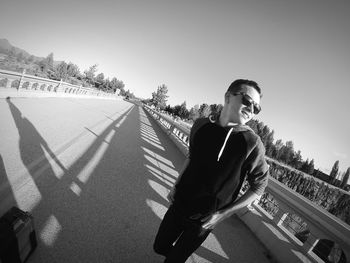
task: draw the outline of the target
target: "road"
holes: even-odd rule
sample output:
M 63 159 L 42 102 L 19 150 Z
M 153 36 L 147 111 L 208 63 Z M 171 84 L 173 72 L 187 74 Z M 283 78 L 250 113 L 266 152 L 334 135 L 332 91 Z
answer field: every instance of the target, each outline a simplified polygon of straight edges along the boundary
M 8 100 L 0 99 L 0 173 L 0 215 L 14 205 L 33 213 L 39 245 L 27 263 L 69 262 L 163 262 L 163 257 L 156 255 L 152 249 L 153 240 L 162 218 L 169 204 L 166 198 L 167 193 L 173 184 L 185 158 L 153 120 L 149 118 L 141 107 L 124 101 L 90 99 L 38 98 L 18 98 Z M 226 222 L 223 222 L 187 262 L 235 262 L 260 263 L 269 262 L 266 249 L 239 219 L 233 217 Z

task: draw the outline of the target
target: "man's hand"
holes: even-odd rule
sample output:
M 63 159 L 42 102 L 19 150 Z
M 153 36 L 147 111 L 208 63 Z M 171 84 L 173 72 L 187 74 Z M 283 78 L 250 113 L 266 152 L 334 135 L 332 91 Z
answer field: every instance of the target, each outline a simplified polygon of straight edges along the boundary
M 209 217 L 202 226 L 203 228 L 208 229 L 213 229 L 215 226 L 226 218 L 226 215 L 218 211 Z
M 175 202 L 174 201 L 175 191 L 175 187 L 173 187 L 170 191 L 167 196 L 168 201 L 171 203 Z

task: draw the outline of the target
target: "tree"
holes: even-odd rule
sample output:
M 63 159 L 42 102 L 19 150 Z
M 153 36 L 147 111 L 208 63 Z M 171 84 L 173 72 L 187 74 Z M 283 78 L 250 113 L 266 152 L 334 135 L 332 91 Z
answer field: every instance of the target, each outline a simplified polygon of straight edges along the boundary
M 177 116 L 180 117 L 179 112 L 180 114 L 181 106 L 182 105 L 175 105 L 172 109 L 172 113 Z
M 211 111 L 211 110 L 209 105 L 205 103 L 204 103 L 200 106 L 199 111 L 200 117 L 208 117 L 210 115 Z
M 111 82 L 109 79 L 109 78 L 106 79 L 101 82 L 103 83 L 99 85 L 98 88 L 106 92 L 112 93 L 116 93 L 117 89 L 118 89 L 119 81 L 115 78 L 113 78 Z M 126 91 L 122 90 L 121 95 L 126 96 L 132 97 L 134 96 L 130 91 Z M 96 80 L 97 82 L 97 78 L 96 76 Z M 119 92 L 118 93 L 119 95 Z
M 54 54 L 52 52 L 45 58 L 45 62 L 46 62 L 49 69 L 53 69 L 54 61 Z
M 269 156 L 271 156 L 273 151 L 273 148 L 274 144 L 273 146 L 274 136 L 274 130 L 273 130 L 267 135 L 265 143 L 266 153 Z
M 162 86 L 158 86 L 157 91 L 152 93 L 152 104 L 157 108 L 164 109 L 166 106 L 166 104 L 168 96 L 167 94 L 168 90 L 167 86 L 164 84 L 160 85 Z
M 282 146 L 283 148 L 283 143 L 281 139 L 278 139 L 275 144 L 275 148 L 273 154 L 273 155 L 278 161 L 280 158 L 280 156 L 282 152 L 281 153 Z
M 28 56 L 24 57 L 24 62 L 29 65 L 30 64 L 32 64 L 33 63 L 35 59 L 33 55 Z
M 48 70 L 52 70 L 53 68 L 53 63 L 54 61 L 53 57 L 53 53 L 51 53 L 44 59 L 43 59 L 39 62 L 39 66 L 42 72 L 46 73 Z
M 292 160 L 294 153 L 294 145 L 292 141 L 288 141 L 287 140 L 286 145 L 282 146 L 281 150 L 280 151 L 280 160 L 286 163 L 286 164 L 290 164 Z
M 265 125 L 261 122 L 258 121 L 256 128 L 257 130 L 257 134 L 261 137 L 262 137 L 263 131 Z
M 170 114 L 173 114 L 173 108 L 169 105 L 168 104 L 164 110 Z
M 257 128 L 259 121 L 255 119 L 251 119 L 251 120 L 247 122 L 247 124 L 257 135 L 258 133 L 258 128 Z
M 187 109 L 186 105 L 186 101 L 184 101 L 180 106 L 179 117 L 183 119 L 188 119 L 189 115 L 189 111 Z
M 294 153 L 291 163 L 290 162 L 291 166 L 292 166 L 297 169 L 300 169 L 302 165 L 302 159 L 301 152 L 299 149 L 298 152 Z
M 337 160 L 334 164 L 332 168 L 331 172 L 329 176 L 329 183 L 333 184 L 334 183 L 339 171 L 339 160 Z
M 300 170 L 306 173 L 308 172 L 308 169 L 310 165 L 309 163 L 309 159 L 307 157 L 307 160 L 303 162 L 302 163 L 301 168 L 300 166 Z
M 16 49 L 13 47 L 12 46 L 8 54 L 10 56 L 8 57 L 13 57 L 13 59 L 16 55 Z
M 135 95 L 131 92 L 128 90 L 125 92 L 125 97 L 129 99 L 134 99 L 135 97 Z
M 35 59 L 33 55 L 31 55 L 27 58 L 27 62 L 30 63 L 34 62 Z
M 344 177 L 343 178 L 342 182 L 340 186 L 342 189 L 345 189 L 346 185 L 347 186 L 349 178 L 350 172 L 350 166 L 345 173 Z
M 99 73 L 96 77 L 96 82 L 100 83 L 98 84 L 103 84 L 104 80 L 104 74 L 103 73 Z
M 257 132 L 261 139 L 264 145 L 266 150 L 266 154 L 269 156 L 272 156 L 273 148 L 274 134 L 274 130 L 270 131 L 270 128 L 266 125 L 263 124 L 263 123 L 256 120 L 254 122 L 250 122 L 254 128 L 252 129 L 255 130 Z M 257 124 L 252 124 L 255 122 Z
M 56 78 L 56 79 L 61 80 L 61 79 L 65 81 L 67 79 L 68 75 L 67 70 L 68 64 L 63 61 L 64 62 L 62 62 L 58 65 L 55 67 L 54 74 Z
M 71 77 L 78 77 L 80 75 L 80 71 L 78 66 L 70 62 L 69 64 L 68 62 L 67 70 L 67 74 Z
M 125 86 L 123 82 L 114 77 L 113 77 L 111 81 L 110 80 L 110 84 L 109 86 L 112 91 L 113 89 L 113 91 L 115 94 L 117 90 L 120 90 L 120 94 L 125 97 L 126 93 L 124 89 Z
M 211 110 L 210 114 L 216 117 L 219 117 L 223 108 L 223 105 L 221 104 L 211 104 L 210 106 L 210 110 Z
M 181 105 L 177 105 L 173 108 L 172 112 L 173 114 L 178 116 L 183 119 L 187 119 L 189 116 L 189 112 L 186 107 L 186 101 L 184 101 Z
M 312 159 L 309 164 L 307 173 L 311 175 L 314 173 L 314 159 Z
M 16 54 L 16 60 L 19 62 L 23 61 L 25 58 L 22 52 L 18 52 L 20 53 Z
M 95 64 L 91 66 L 90 67 L 89 69 L 84 71 L 85 76 L 85 80 L 86 79 L 88 83 L 93 84 L 94 84 L 95 80 L 95 74 L 97 70 L 97 66 L 99 65 Z
M 263 126 L 262 130 L 260 127 L 260 134 L 259 134 L 262 141 L 265 147 L 266 147 L 267 140 L 269 133 L 270 135 L 270 130 L 268 126 L 267 125 L 263 125 L 262 122 L 260 125 L 260 122 L 258 126 L 259 128 L 262 124 Z
M 198 118 L 199 118 L 200 115 L 199 110 L 199 105 L 197 104 L 195 105 L 193 105 L 195 106 L 191 108 L 189 114 L 189 118 L 194 121 Z

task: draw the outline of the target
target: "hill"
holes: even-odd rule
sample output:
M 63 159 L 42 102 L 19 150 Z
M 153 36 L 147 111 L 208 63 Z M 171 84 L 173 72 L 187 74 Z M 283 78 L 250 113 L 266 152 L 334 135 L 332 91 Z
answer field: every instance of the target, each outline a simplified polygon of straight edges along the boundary
M 42 57 L 38 57 L 33 55 L 29 53 L 23 49 L 14 46 L 6 39 L 0 39 L 0 53 L 9 55 L 11 53 L 15 55 L 22 53 L 23 57 L 26 58 L 33 56 L 33 60 L 39 61 L 40 60 L 45 59 Z
M 26 74 L 57 80 L 61 80 L 76 85 L 81 85 L 85 87 L 93 87 L 102 90 L 106 92 L 115 93 L 117 92 L 124 96 L 127 94 L 134 95 L 128 91 L 124 91 L 125 84 L 114 76 L 111 80 L 108 78 L 104 79 L 104 74 L 101 73 L 96 76 L 97 64 L 93 65 L 87 70 L 81 73 L 79 67 L 71 62 L 67 63 L 63 61 L 55 61 L 52 52 L 46 57 L 37 57 L 22 49 L 14 46 L 6 39 L 0 37 L 0 69 L 19 72 L 23 72 L 25 70 Z
M 51 73 L 49 69 L 48 72 L 42 72 L 41 67 L 42 62 L 46 59 L 43 57 L 34 56 L 25 50 L 15 46 L 11 44 L 8 40 L 4 38 L 0 38 L 0 68 L 6 70 L 21 72 L 25 69 L 27 74 L 31 74 L 36 76 L 45 77 L 51 78 Z M 53 60 L 53 67 L 55 67 L 63 61 L 57 61 Z

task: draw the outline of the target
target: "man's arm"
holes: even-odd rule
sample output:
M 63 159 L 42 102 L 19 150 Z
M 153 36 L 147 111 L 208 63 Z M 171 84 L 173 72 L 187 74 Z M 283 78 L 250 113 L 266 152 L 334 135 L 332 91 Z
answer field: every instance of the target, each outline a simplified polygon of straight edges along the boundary
M 191 128 L 190 132 L 189 145 L 188 153 L 186 157 L 186 159 L 181 170 L 177 179 L 173 187 L 170 191 L 167 197 L 170 202 L 173 202 L 176 189 L 176 186 L 179 182 L 184 172 L 188 165 L 189 165 L 191 156 L 193 141 L 194 135 L 198 130 L 201 127 L 206 123 L 208 122 L 208 119 L 206 118 L 200 118 L 196 120 Z
M 203 224 L 203 228 L 209 229 L 213 228 L 220 222 L 236 213 L 241 209 L 248 206 L 249 205 L 256 200 L 256 199 L 260 197 L 253 191 L 249 189 L 237 200 L 237 201 L 221 210 L 220 210 L 213 214 L 209 220 Z
M 247 207 L 249 205 L 259 198 L 260 196 L 253 191 L 249 189 L 237 200 L 231 205 L 220 211 L 226 218 L 236 213 L 243 208 Z
M 218 211 L 211 216 L 208 221 L 204 223 L 203 228 L 213 228 L 217 224 L 228 217 L 235 213 L 239 210 L 249 205 L 265 192 L 264 191 L 267 184 L 269 169 L 267 164 L 265 160 L 265 150 L 261 141 L 259 139 L 256 146 L 246 161 L 248 165 L 244 169 L 247 173 L 248 177 L 247 178 L 250 187 L 245 194 L 244 194 L 232 204 Z
M 186 158 L 183 165 L 181 170 L 178 176 L 174 185 L 174 188 L 180 180 L 182 176 L 182 175 L 187 167 L 190 161 L 189 157 L 186 157 Z
M 170 202 L 173 202 L 174 201 L 174 197 L 176 189 L 176 186 L 180 180 L 183 174 L 183 173 L 187 167 L 190 161 L 189 157 L 187 157 L 179 174 L 174 185 L 168 194 L 167 197 Z

